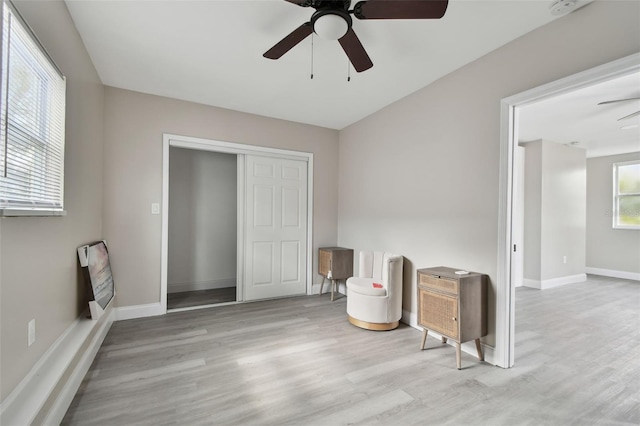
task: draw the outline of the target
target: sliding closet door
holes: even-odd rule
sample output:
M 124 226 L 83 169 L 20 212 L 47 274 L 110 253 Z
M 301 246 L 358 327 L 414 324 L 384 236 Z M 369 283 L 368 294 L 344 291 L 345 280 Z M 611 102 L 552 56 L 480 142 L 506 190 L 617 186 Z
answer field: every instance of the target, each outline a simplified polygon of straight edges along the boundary
M 307 200 L 307 162 L 246 155 L 245 173 L 246 194 L 245 203 L 246 214 L 245 245 L 245 300 L 252 300 L 306 294 Z

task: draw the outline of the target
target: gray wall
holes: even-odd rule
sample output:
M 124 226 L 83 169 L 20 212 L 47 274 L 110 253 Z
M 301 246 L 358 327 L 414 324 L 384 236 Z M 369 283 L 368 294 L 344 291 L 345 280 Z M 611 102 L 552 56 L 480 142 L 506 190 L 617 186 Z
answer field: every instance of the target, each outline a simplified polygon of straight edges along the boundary
M 82 244 L 102 238 L 103 128 L 103 103 L 104 89 L 63 2 L 59 1 L 18 1 L 17 7 L 67 78 L 65 174 L 65 200 L 66 217 L 16 217 L 0 219 L 1 252 L 0 287 L 0 352 L 1 400 L 5 398 L 30 370 L 37 361 L 87 306 L 85 288 L 78 270 L 76 248 Z M 27 344 L 27 324 L 32 319 L 36 319 L 36 341 L 30 348 Z
M 524 249 L 523 268 L 523 278 L 530 280 L 540 281 L 541 277 L 541 271 L 542 199 L 542 143 L 530 142 L 531 143 L 521 144 L 525 149 L 525 163 L 524 178 L 525 182 L 524 195 L 524 203 L 525 207 L 524 211 L 523 232 Z
M 175 292 L 236 286 L 236 278 L 237 214 L 237 155 L 177 148 L 171 147 L 169 168 L 168 261 L 168 292 Z
M 500 151 L 500 99 L 507 97 L 561 78 L 640 51 L 640 2 L 613 1 L 593 3 L 571 14 L 523 36 L 341 131 L 340 136 L 340 178 L 338 244 L 358 250 L 375 249 L 391 251 L 405 256 L 405 284 L 403 309 L 416 315 L 416 268 L 443 265 L 486 273 L 490 276 L 489 295 L 489 335 L 483 340 L 492 346 L 495 341 L 495 313 L 498 237 L 498 179 Z
M 78 245 L 103 237 L 109 241 L 119 307 L 159 302 L 160 298 L 160 215 L 150 216 L 150 203 L 161 201 L 162 136 L 164 132 L 242 143 L 313 152 L 315 161 L 314 196 L 314 260 L 318 247 L 337 243 L 357 249 L 376 248 L 398 252 L 406 257 L 404 309 L 416 313 L 415 268 L 442 264 L 489 273 L 491 281 L 489 296 L 490 335 L 484 340 L 494 344 L 497 232 L 500 99 L 540 85 L 640 51 L 639 2 L 618 1 L 596 2 L 518 39 L 340 132 L 112 88 L 103 88 L 62 0 L 18 2 L 18 6 L 67 77 L 67 151 L 65 157 L 66 218 L 5 218 L 0 220 L 1 358 L 2 400 L 84 308 L 75 250 Z M 37 341 L 31 348 L 26 347 L 26 327 L 31 317 L 37 320 Z
M 613 229 L 611 216 L 613 191 L 612 171 L 613 163 L 636 160 L 640 160 L 640 151 L 636 153 L 612 156 L 593 158 L 587 160 L 587 222 L 586 249 L 586 266 L 590 268 L 596 268 L 636 274 L 640 274 L 640 230 Z
M 586 151 L 580 148 L 570 147 L 549 141 L 542 140 L 523 144 L 526 150 L 525 181 L 525 226 L 524 279 L 537 282 L 536 288 L 547 280 L 576 276 L 585 273 L 586 229 Z
M 108 240 L 117 290 L 116 306 L 121 307 L 160 303 L 161 237 L 161 215 L 150 215 L 150 203 L 161 202 L 162 188 L 162 133 L 167 133 L 314 153 L 314 186 L 313 259 L 317 261 L 317 248 L 326 245 L 335 245 L 337 236 L 338 131 L 259 116 L 114 88 L 105 87 L 105 147 L 104 194 L 104 236 Z
M 556 278 L 569 277 L 585 273 L 586 229 L 586 150 L 548 142 L 543 149 L 542 198 L 541 272 L 540 276 L 542 281 Z M 566 255 L 566 264 L 562 259 Z

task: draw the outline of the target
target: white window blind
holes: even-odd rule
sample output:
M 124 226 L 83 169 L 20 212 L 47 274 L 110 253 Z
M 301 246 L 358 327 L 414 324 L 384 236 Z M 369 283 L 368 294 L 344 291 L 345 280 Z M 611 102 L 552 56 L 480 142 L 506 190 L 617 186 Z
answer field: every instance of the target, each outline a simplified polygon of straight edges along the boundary
M 2 57 L 2 75 L 0 121 L 0 210 L 26 210 L 63 211 L 64 183 L 65 107 L 66 81 L 30 29 L 9 2 L 3 0 Z

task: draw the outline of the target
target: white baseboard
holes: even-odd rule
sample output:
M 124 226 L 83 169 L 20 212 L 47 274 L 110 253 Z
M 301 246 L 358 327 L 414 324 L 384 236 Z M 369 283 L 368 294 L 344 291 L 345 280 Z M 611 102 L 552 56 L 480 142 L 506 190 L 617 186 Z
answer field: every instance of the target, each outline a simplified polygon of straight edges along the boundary
M 118 308 L 109 308 L 99 320 L 88 319 L 84 315 L 76 319 L 50 347 L 19 384 L 0 405 L 0 425 L 59 424 L 64 416 L 111 326 L 114 321 L 160 315 L 166 314 L 160 303 Z
M 0 406 L 0 425 L 27 425 L 35 422 L 45 424 L 59 424 L 63 417 L 102 342 L 113 322 L 113 313 L 110 309 L 108 314 L 96 321 L 81 316 L 75 320 L 49 348 Z M 56 394 L 55 389 L 62 384 L 62 389 Z
M 114 320 L 117 321 L 139 318 L 162 315 L 166 314 L 166 309 L 163 309 L 162 305 L 158 302 L 149 304 L 120 307 L 114 308 L 115 312 Z
M 599 268 L 586 267 L 586 273 L 596 275 L 610 277 L 640 281 L 640 273 L 631 272 L 614 270 Z
M 236 278 L 229 278 L 227 279 L 223 279 L 204 281 L 198 282 L 176 283 L 168 283 L 167 288 L 167 293 L 177 293 L 191 291 L 195 291 L 213 289 L 225 288 L 232 287 L 236 287 Z
M 553 288 L 565 285 L 586 281 L 586 274 L 578 274 L 574 275 L 561 277 L 545 280 L 534 280 L 525 278 L 523 281 L 525 287 L 528 287 L 542 290 L 547 289 Z
M 345 281 L 340 281 L 337 286 L 337 291 L 341 294 L 346 296 L 346 286 L 344 282 Z M 326 280 L 323 287 L 322 288 L 323 294 L 326 294 L 331 292 L 331 286 L 332 284 L 330 280 Z M 312 294 L 319 294 L 321 284 L 313 284 L 312 287 Z
M 408 325 L 421 331 L 422 331 L 422 327 L 418 326 L 418 324 L 417 313 L 413 313 L 409 311 L 403 309 L 402 313 L 401 322 L 402 322 Z
M 320 284 L 313 284 L 312 287 L 311 293 L 312 295 L 316 295 L 319 294 L 320 286 Z M 326 287 L 327 286 L 323 287 L 323 292 L 326 291 Z
M 403 311 L 401 321 L 406 324 L 422 332 L 423 328 L 418 325 L 417 314 L 404 310 Z M 497 365 L 495 357 L 495 348 L 486 344 L 481 342 L 482 350 L 483 348 L 484 361 L 492 365 Z M 470 342 L 466 342 L 461 345 L 461 350 L 466 353 L 471 355 L 477 358 L 477 350 L 474 341 Z M 438 333 L 430 330 L 428 335 L 440 339 L 442 336 Z M 447 344 L 454 346 L 455 342 L 449 340 Z
M 55 425 L 61 423 L 83 380 L 114 321 L 114 312 L 112 308 L 106 318 L 91 340 L 88 345 L 66 383 L 55 400 L 43 424 L 48 425 Z

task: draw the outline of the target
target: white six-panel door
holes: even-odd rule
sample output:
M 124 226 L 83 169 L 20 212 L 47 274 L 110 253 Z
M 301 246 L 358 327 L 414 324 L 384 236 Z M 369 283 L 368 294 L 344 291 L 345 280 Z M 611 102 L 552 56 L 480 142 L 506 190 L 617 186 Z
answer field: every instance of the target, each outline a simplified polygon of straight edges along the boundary
M 306 294 L 307 206 L 307 163 L 303 161 L 246 155 L 245 180 L 246 189 L 245 196 L 246 221 L 245 225 L 244 300 L 253 300 Z

